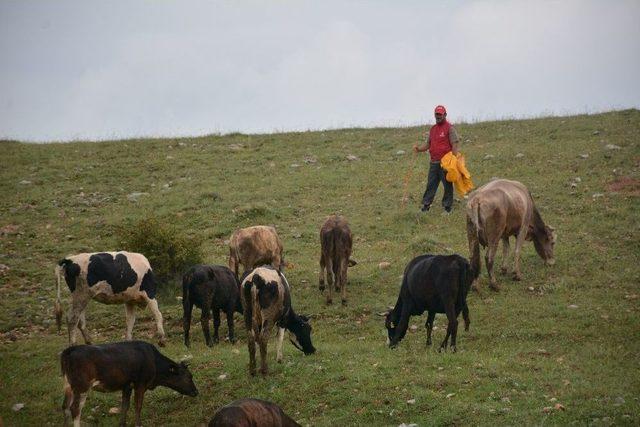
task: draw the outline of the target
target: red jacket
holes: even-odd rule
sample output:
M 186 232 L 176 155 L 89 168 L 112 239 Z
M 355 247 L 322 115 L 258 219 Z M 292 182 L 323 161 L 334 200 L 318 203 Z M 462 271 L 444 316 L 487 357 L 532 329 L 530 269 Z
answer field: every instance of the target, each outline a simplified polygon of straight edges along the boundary
M 450 140 L 450 131 L 452 126 L 448 121 L 444 120 L 442 123 L 433 125 L 429 132 L 429 151 L 431 159 L 431 162 L 439 162 L 443 156 L 452 150 L 452 146 Z

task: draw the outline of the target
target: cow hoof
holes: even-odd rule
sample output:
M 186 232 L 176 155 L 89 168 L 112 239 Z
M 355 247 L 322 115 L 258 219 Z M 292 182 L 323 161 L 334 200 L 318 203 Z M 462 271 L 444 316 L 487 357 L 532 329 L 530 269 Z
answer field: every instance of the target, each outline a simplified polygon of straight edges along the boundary
M 454 353 L 457 351 L 455 346 L 451 346 L 451 352 Z
M 522 276 L 519 274 L 514 274 L 512 278 L 515 281 L 520 281 L 522 280 Z
M 190 342 L 189 341 L 185 341 L 184 345 L 187 347 L 190 347 Z
M 508 274 L 508 269 L 504 267 L 502 267 L 500 271 L 502 272 L 500 273 L 504 275 Z
M 217 337 L 213 339 L 213 343 L 216 344 L 220 343 L 219 342 L 219 337 L 218 339 Z
M 262 376 L 267 376 L 268 374 L 268 370 L 266 369 L 261 369 L 260 371 Z
M 235 344 L 237 341 L 238 340 L 234 337 L 229 337 L 229 341 L 231 344 Z
M 324 284 L 320 284 L 318 288 L 319 290 L 319 291 L 323 292 L 325 289 L 325 288 Z
M 495 291 L 496 292 L 500 291 L 500 287 L 496 284 L 490 284 L 489 286 L 491 290 Z
M 336 286 L 334 288 L 335 291 L 339 292 L 341 290 L 340 287 Z
M 430 346 L 432 345 L 432 341 L 431 340 L 427 340 L 426 342 L 426 346 Z
M 326 302 L 327 305 L 331 305 L 332 303 L 332 299 L 327 299 Z
M 440 346 L 442 347 L 439 347 L 438 351 L 439 353 L 446 352 L 446 347 Z
M 346 299 L 342 299 L 341 302 L 343 306 L 346 306 L 347 305 L 347 301 Z

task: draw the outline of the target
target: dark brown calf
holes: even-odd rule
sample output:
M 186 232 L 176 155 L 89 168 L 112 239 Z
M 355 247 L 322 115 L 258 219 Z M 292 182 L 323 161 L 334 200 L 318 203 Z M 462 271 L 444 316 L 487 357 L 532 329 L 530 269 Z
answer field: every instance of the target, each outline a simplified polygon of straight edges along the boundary
M 198 394 L 190 372 L 184 363 L 176 363 L 164 356 L 151 344 L 140 341 L 128 341 L 113 344 L 72 346 L 64 350 L 61 355 L 61 366 L 64 379 L 64 399 L 62 407 L 65 414 L 65 425 L 73 417 L 74 426 L 80 426 L 81 411 L 88 393 L 91 389 L 103 392 L 122 391 L 121 414 L 120 425 L 125 426 L 131 393 L 135 391 L 135 425 L 140 426 L 141 410 L 145 392 L 158 386 L 164 386 L 193 397 Z
M 240 297 L 239 284 L 233 272 L 226 267 L 217 265 L 197 265 L 190 268 L 183 276 L 183 314 L 184 342 L 187 347 L 191 344 L 189 335 L 191 323 L 192 310 L 194 305 L 201 308 L 201 321 L 207 347 L 212 345 L 209 327 L 210 314 L 213 314 L 214 334 L 212 343 L 217 343 L 219 339 L 220 311 L 225 312 L 230 342 L 235 342 L 233 316 L 234 312 L 243 313 Z
M 225 406 L 219 410 L 209 422 L 209 427 L 300 427 L 298 423 L 284 413 L 280 407 L 270 402 L 262 400 L 248 398 L 235 401 Z
M 335 290 L 341 292 L 341 296 L 342 304 L 346 304 L 347 267 L 356 265 L 356 262 L 350 259 L 352 248 L 352 234 L 346 219 L 343 216 L 333 215 L 326 219 L 320 230 L 321 251 L 319 279 L 319 287 L 320 291 L 324 291 L 325 287 L 325 269 L 328 286 L 328 291 L 326 299 L 327 304 L 332 304 L 332 292 L 335 283 Z

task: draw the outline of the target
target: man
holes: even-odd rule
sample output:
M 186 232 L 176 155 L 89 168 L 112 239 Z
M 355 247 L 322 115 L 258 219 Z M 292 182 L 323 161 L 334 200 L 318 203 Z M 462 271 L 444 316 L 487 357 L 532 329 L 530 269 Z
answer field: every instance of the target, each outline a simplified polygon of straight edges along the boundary
M 416 144 L 413 148 L 415 152 L 424 152 L 429 151 L 430 155 L 430 164 L 426 190 L 423 196 L 421 212 L 428 212 L 435 196 L 440 181 L 443 183 L 444 193 L 442 204 L 447 214 L 451 212 L 453 203 L 453 187 L 452 183 L 446 180 L 446 171 L 440 166 L 440 160 L 448 153 L 452 151 L 454 155 L 458 153 L 458 137 L 454 127 L 446 119 L 447 113 L 444 106 L 438 105 L 434 112 L 436 124 L 430 128 L 426 143 L 420 147 Z

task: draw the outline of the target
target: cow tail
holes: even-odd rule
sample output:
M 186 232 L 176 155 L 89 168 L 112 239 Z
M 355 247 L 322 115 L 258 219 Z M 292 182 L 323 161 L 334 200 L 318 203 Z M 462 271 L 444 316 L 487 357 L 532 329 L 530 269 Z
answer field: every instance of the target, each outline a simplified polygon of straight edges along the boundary
M 467 214 L 467 218 L 468 222 L 467 226 L 468 230 L 467 229 L 469 243 L 471 267 L 472 271 L 473 280 L 479 277 L 481 268 L 480 263 L 480 250 L 479 246 L 480 242 L 480 234 L 482 230 L 480 219 L 480 204 L 477 199 L 473 199 L 468 203 Z
M 458 298 L 457 305 L 461 308 L 466 307 L 466 297 L 469 290 L 474 279 L 471 265 L 467 261 L 463 259 L 460 266 L 459 271 L 459 281 Z
M 242 288 L 244 302 L 243 313 L 246 328 L 248 333 L 252 333 L 253 329 L 252 327 L 253 311 L 253 307 L 254 303 L 252 294 L 253 284 L 251 280 L 244 282 L 243 289 Z
M 55 266 L 56 284 L 56 299 L 54 307 L 54 311 L 56 319 L 56 323 L 58 332 L 59 334 L 61 332 L 62 324 L 63 311 L 61 303 L 61 283 L 62 277 L 64 270 L 64 260 Z

